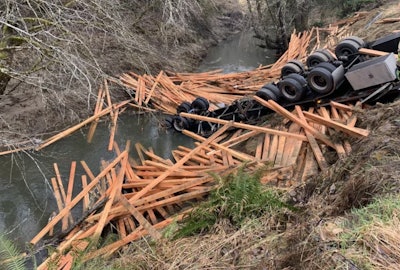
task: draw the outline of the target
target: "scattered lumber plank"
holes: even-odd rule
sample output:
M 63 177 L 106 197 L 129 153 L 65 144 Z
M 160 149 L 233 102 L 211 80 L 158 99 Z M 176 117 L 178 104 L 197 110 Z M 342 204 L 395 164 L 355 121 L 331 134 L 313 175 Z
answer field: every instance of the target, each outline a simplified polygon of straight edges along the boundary
M 74 185 L 74 179 L 76 167 L 76 161 L 73 161 L 71 164 L 70 174 L 68 184 L 66 197 L 65 201 L 65 205 L 69 204 L 71 201 L 72 197 L 72 193 Z M 72 215 L 70 215 L 65 217 L 64 216 L 62 231 L 64 231 L 67 229 L 68 223 L 68 217 L 70 221 L 70 224 L 74 224 Z
M 98 239 L 99 239 L 107 220 L 108 216 L 108 214 L 117 197 L 122 191 L 122 186 L 125 174 L 126 167 L 126 163 L 128 159 L 128 155 L 127 154 L 122 157 L 121 164 L 121 168 L 118 174 L 118 176 L 115 175 L 115 170 L 111 169 L 111 173 L 113 180 L 113 182 L 111 188 L 111 193 L 106 204 L 102 213 L 96 229 L 93 236 L 93 240 L 94 244 L 97 244 Z
M 112 150 L 114 143 L 115 134 L 117 127 L 117 123 L 119 112 L 119 111 L 120 110 L 116 109 L 113 114 L 112 118 L 111 127 L 109 143 L 108 147 L 108 151 L 112 151 Z
M 321 170 L 325 170 L 328 166 L 326 161 L 320 148 L 316 140 L 311 133 L 310 133 L 306 130 L 305 132 L 312 151 L 313 151 L 315 158 Z M 295 108 L 298 115 L 301 119 L 305 121 L 305 118 L 303 113 L 300 107 L 298 106 L 295 107 Z
M 340 159 L 346 156 L 346 152 L 343 146 L 339 141 L 334 141 L 335 149 Z M 331 120 L 330 115 L 326 108 L 325 107 L 321 107 L 318 111 L 322 117 L 328 120 Z M 339 120 L 340 122 L 340 119 Z
M 385 52 L 377 50 L 370 49 L 364 48 L 360 48 L 359 51 L 359 53 L 368 55 L 373 56 L 382 56 L 390 54 L 387 52 Z
M 244 129 L 255 131 L 262 132 L 269 134 L 273 134 L 277 135 L 290 137 L 295 138 L 301 140 L 306 140 L 306 137 L 304 136 L 287 132 L 281 131 L 274 129 L 264 127 L 251 125 L 237 122 L 233 122 L 231 125 L 234 127 Z M 193 119 L 198 120 L 206 121 L 219 124 L 225 125 L 230 122 L 226 120 L 209 117 L 187 113 L 180 113 L 181 116 Z
M 343 132 L 351 136 L 356 137 L 365 137 L 369 135 L 369 131 L 364 129 L 354 127 L 350 127 L 346 125 L 336 122 L 332 120 L 329 120 L 323 117 L 307 112 L 303 112 L 306 118 L 313 121 L 335 129 Z
M 308 131 L 315 137 L 323 142 L 327 145 L 333 148 L 334 148 L 334 144 L 333 143 L 329 138 L 312 127 L 305 121 L 302 120 L 293 114 L 288 111 L 277 103 L 272 100 L 266 101 L 262 99 L 259 97 L 255 96 L 254 99 L 261 104 L 282 115 L 287 118 L 296 123 Z M 300 136 L 302 135 L 297 135 Z
M 105 91 L 103 91 L 103 87 L 104 86 L 100 85 L 97 97 L 97 99 L 94 111 L 94 115 L 98 114 L 102 109 L 103 105 L 104 95 L 105 95 Z M 98 123 L 98 118 L 92 122 L 87 136 L 87 142 L 90 143 L 91 143 Z

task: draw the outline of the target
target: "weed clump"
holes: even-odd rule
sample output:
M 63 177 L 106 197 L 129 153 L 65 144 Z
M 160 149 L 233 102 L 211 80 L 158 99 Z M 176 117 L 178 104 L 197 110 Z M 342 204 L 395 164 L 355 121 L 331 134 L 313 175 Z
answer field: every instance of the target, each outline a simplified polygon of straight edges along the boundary
M 398 244 L 400 240 L 400 236 L 398 232 L 400 221 L 398 217 L 400 213 L 400 198 L 398 194 L 394 194 L 375 199 L 372 203 L 365 207 L 360 209 L 353 209 L 347 220 L 343 224 L 344 233 L 340 237 L 341 252 L 352 260 L 363 269 L 371 268 L 372 269 L 397 269 L 400 262 L 400 250 Z
M 276 190 L 268 189 L 261 184 L 260 179 L 261 173 L 259 172 L 252 174 L 247 173 L 241 168 L 236 174 L 231 174 L 224 178 L 216 177 L 219 182 L 218 188 L 211 192 L 207 201 L 201 204 L 194 210 L 184 220 L 177 232 L 174 234 L 173 238 L 179 238 L 209 231 L 219 220 L 229 220 L 232 226 L 239 228 L 247 220 L 260 217 L 270 213 L 271 215 L 278 214 L 281 210 L 286 209 L 294 210 L 294 208 L 280 199 L 280 193 Z

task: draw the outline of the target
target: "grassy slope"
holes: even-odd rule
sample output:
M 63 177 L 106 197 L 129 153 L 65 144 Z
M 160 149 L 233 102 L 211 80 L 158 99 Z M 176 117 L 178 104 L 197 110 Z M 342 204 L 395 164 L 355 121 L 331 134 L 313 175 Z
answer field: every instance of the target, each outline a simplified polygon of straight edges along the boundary
M 363 126 L 371 130 L 371 134 L 368 138 L 353 142 L 353 151 L 350 156 L 333 164 L 329 170 L 319 175 L 309 182 L 292 188 L 286 195 L 287 200 L 292 202 L 299 210 L 294 212 L 286 210 L 278 213 L 268 213 L 256 219 L 249 220 L 238 230 L 227 220 L 220 220 L 209 233 L 156 244 L 143 240 L 127 247 L 119 258 L 108 262 L 111 269 L 208 269 L 212 268 L 229 269 L 397 269 L 400 259 L 400 250 L 398 246 L 400 238 L 399 228 L 400 182 L 400 128 L 400 100 L 390 104 L 381 104 L 357 113 Z M 392 4 L 380 10 L 374 10 L 368 18 L 352 26 L 353 34 L 368 40 L 372 40 L 396 29 L 400 29 L 399 24 L 385 25 L 372 25 L 369 29 L 365 29 L 365 24 L 380 12 L 384 12 L 382 18 L 399 16 L 400 8 L 394 8 L 398 3 Z

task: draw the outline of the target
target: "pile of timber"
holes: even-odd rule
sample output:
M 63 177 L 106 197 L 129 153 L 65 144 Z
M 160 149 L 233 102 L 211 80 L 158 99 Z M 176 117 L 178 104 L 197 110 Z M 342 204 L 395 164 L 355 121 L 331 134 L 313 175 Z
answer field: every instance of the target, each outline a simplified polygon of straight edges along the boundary
M 231 74 L 224 74 L 219 70 L 201 73 L 175 73 L 162 71 L 155 77 L 146 74 L 140 75 L 130 72 L 124 74 L 118 79 L 105 79 L 99 88 L 93 116 L 74 126 L 39 143 L 30 141 L 26 142 L 27 146 L 10 145 L 7 150 L 0 152 L 0 156 L 28 150 L 40 150 L 54 143 L 87 125 L 91 124 L 87 139 L 90 143 L 100 118 L 109 115 L 112 123 L 110 141 L 108 149 L 111 150 L 113 143 L 113 138 L 116 128 L 118 115 L 129 107 L 142 111 L 149 112 L 159 111 L 169 114 L 175 114 L 177 106 L 186 101 L 192 101 L 199 96 L 207 98 L 210 102 L 210 110 L 217 109 L 220 104 L 230 104 L 234 101 L 244 96 L 253 95 L 265 84 L 278 80 L 281 68 L 290 60 L 295 59 L 305 62 L 307 55 L 320 47 L 320 32 L 325 29 L 319 28 L 313 28 L 312 30 L 299 33 L 294 32 L 291 36 L 288 50 L 272 65 L 262 66 L 254 70 Z M 127 92 L 131 94 L 131 98 L 116 104 L 112 102 L 109 87 L 110 82 L 126 87 Z M 343 38 L 350 33 L 346 29 L 335 26 L 324 30 L 329 31 L 327 42 L 323 48 L 333 48 L 336 44 L 339 36 Z M 388 54 L 383 52 L 361 48 L 359 52 L 373 56 Z M 355 14 L 357 20 L 364 17 Z M 355 21 L 349 20 L 345 26 Z
M 208 172 L 217 172 L 220 176 L 234 172 L 245 163 L 248 170 L 253 171 L 259 169 L 263 171 L 262 182 L 282 187 L 287 187 L 304 182 L 310 177 L 327 168 L 326 154 L 335 151 L 340 158 L 351 152 L 350 139 L 368 136 L 368 131 L 355 127 L 357 119 L 353 113 L 354 107 L 333 102 L 327 107 L 303 111 L 298 106 L 292 113 L 273 101 L 266 101 L 255 97 L 256 100 L 283 116 L 282 124 L 274 128 L 267 125 L 257 126 L 189 114 L 183 116 L 209 121 L 213 121 L 222 127 L 207 139 L 189 131 L 183 131 L 187 135 L 192 137 L 197 141 L 193 149 L 181 146 L 171 152 L 174 159 L 166 159 L 157 155 L 150 149 L 146 149 L 139 144 L 134 145 L 139 158 L 136 162 L 129 157 L 129 141 L 122 152 L 114 142 L 115 159 L 108 162 L 103 161 L 101 171 L 96 177 L 84 161 L 79 162 L 86 174 L 76 175 L 78 163 L 72 162 L 68 177 L 60 175 L 57 164 L 54 164 L 55 176 L 51 180 L 58 208 L 58 212 L 49 222 L 31 241 L 34 246 L 47 235 L 53 235 L 55 230 L 62 233 L 58 235 L 60 243 L 55 251 L 37 269 L 47 269 L 49 265 L 57 264 L 59 269 L 71 269 L 74 257 L 86 250 L 85 261 L 100 256 L 109 256 L 131 242 L 147 235 L 157 241 L 162 237 L 160 230 L 172 222 L 181 220 L 190 209 L 188 202 L 195 202 L 203 199 L 211 191 L 216 188 L 217 182 Z M 96 243 L 105 231 L 114 231 L 119 239 L 98 249 Z M 257 144 L 253 151 L 245 151 L 246 147 L 236 147 L 251 142 Z M 74 194 L 74 185 L 79 177 L 82 189 L 78 194 Z M 72 211 L 75 216 L 81 216 L 80 220 L 73 220 Z M 231 127 L 237 127 L 233 132 Z
M 211 110 L 219 103 L 229 103 L 245 95 L 253 94 L 263 85 L 278 78 L 280 74 L 280 69 L 288 60 L 295 59 L 304 60 L 308 51 L 313 51 L 319 45 L 318 28 L 311 31 L 292 35 L 289 49 L 275 64 L 250 71 L 234 74 L 225 74 L 215 71 L 197 74 L 162 72 L 156 77 L 126 73 L 118 80 L 111 80 L 132 90 L 132 98 L 116 104 L 112 102 L 108 86 L 111 81 L 106 79 L 100 88 L 93 116 L 29 149 L 40 150 L 90 123 L 88 142 L 92 138 L 98 121 L 102 116 L 110 115 L 112 124 L 108 149 L 117 153 L 114 160 L 103 163 L 100 172 L 96 177 L 84 161 L 71 163 L 71 169 L 68 177 L 60 175 L 58 165 L 54 165 L 55 177 L 51 179 L 58 208 L 49 223 L 30 241 L 34 245 L 58 232 L 59 246 L 38 269 L 46 269 L 50 262 L 55 262 L 59 269 L 70 269 L 75 256 L 86 250 L 85 260 L 112 254 L 131 242 L 148 235 L 156 240 L 162 237 L 159 230 L 176 220 L 181 220 L 188 210 L 188 203 L 203 199 L 217 184 L 209 174 L 210 170 L 221 175 L 233 172 L 245 163 L 249 170 L 263 169 L 262 182 L 286 188 L 306 181 L 328 167 L 327 153 L 336 152 L 339 158 L 351 153 L 351 139 L 367 136 L 369 131 L 355 127 L 357 119 L 353 112 L 354 107 L 333 102 L 329 106 L 302 111 L 298 106 L 292 113 L 272 101 L 267 101 L 254 97 L 260 103 L 284 117 L 281 125 L 274 128 L 268 125 L 257 126 L 188 114 L 182 116 L 219 124 L 221 128 L 208 139 L 188 131 L 182 132 L 196 140 L 196 147 L 192 149 L 181 146 L 172 151 L 173 160 L 158 156 L 150 149 L 145 149 L 139 144 L 134 145 L 140 159 L 136 164 L 129 156 L 129 142 L 122 152 L 114 142 L 118 116 L 128 106 L 150 111 L 154 109 L 174 114 L 176 106 L 183 101 L 190 101 L 199 95 L 211 100 Z M 118 235 L 118 240 L 96 250 L 96 244 L 104 231 L 115 231 Z M 242 145 L 256 141 L 255 151 L 244 151 Z M 86 174 L 75 175 L 81 165 Z M 76 194 L 76 184 L 83 188 Z M 313 47 L 310 40 L 317 40 Z M 228 131 L 232 127 L 236 127 L 234 132 Z
M 224 103 L 228 105 L 246 95 L 252 95 L 257 91 L 265 84 L 279 78 L 282 66 L 290 60 L 295 59 L 303 60 L 313 48 L 310 48 L 311 44 L 311 40 L 315 33 L 315 28 L 310 31 L 299 33 L 294 32 L 291 36 L 289 47 L 287 51 L 273 65 L 263 66 L 254 70 L 230 74 L 224 74 L 219 70 L 201 73 L 177 73 L 161 71 L 156 77 L 149 75 L 140 75 L 130 72 L 123 74 L 120 78 L 120 83 L 128 89 L 132 94 L 136 107 L 145 109 L 149 106 L 161 111 L 172 114 L 176 114 L 176 107 L 185 101 L 192 101 L 197 97 L 201 96 L 210 101 L 210 110 L 218 109 L 218 104 Z

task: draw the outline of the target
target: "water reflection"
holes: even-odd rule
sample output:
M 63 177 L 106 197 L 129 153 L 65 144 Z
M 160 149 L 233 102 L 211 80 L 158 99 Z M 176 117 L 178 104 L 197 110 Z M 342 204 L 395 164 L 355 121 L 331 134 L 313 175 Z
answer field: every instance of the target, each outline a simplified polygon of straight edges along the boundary
M 244 31 L 237 34 L 222 42 L 216 46 L 209 49 L 208 53 L 199 67 L 197 71 L 206 71 L 218 69 L 223 69 L 225 74 L 226 73 L 240 72 L 254 69 L 261 65 L 266 65 L 275 62 L 275 52 L 271 50 L 260 48 L 262 47 L 257 46 L 257 40 L 253 36 L 253 31 Z

